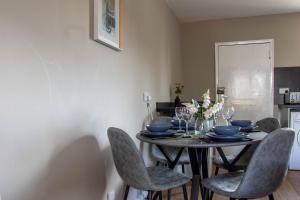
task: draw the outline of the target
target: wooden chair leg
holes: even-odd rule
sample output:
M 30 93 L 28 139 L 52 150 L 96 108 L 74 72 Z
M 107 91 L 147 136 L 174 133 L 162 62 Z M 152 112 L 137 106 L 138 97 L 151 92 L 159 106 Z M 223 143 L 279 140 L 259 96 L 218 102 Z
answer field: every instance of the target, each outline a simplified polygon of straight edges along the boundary
M 188 200 L 188 196 L 187 191 L 185 183 L 182 187 L 183 190 L 184 200 Z
M 124 196 L 123 200 L 127 200 L 128 195 L 130 187 L 129 185 L 126 185 Z
M 267 197 L 269 197 L 269 200 L 274 200 L 274 198 L 273 194 L 271 194 Z

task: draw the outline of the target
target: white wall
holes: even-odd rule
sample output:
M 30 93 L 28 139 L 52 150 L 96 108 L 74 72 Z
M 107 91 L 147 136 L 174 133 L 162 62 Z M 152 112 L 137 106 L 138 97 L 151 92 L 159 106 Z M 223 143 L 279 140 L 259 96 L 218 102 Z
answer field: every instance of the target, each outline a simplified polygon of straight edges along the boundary
M 90 35 L 90 0 L 0 0 L 0 166 L 0 192 L 3 200 L 95 200 L 106 199 L 106 191 L 119 191 L 121 185 L 120 179 L 113 166 L 106 131 L 109 126 L 117 126 L 129 132 L 132 137 L 140 130 L 146 111 L 141 95 L 144 90 L 151 92 L 154 101 L 170 101 L 170 85 L 180 79 L 181 62 L 180 55 L 180 37 L 178 23 L 163 1 L 159 0 L 124 0 L 124 51 L 117 52 L 91 40 Z

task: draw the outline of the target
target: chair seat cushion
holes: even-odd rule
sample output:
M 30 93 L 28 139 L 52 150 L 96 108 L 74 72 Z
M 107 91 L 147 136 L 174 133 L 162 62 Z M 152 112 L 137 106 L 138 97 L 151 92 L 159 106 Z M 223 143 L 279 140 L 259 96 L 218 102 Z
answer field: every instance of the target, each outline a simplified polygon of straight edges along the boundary
M 240 184 L 243 177 L 244 173 L 236 172 L 233 173 L 223 174 L 210 178 L 202 180 L 203 186 L 216 193 L 222 195 L 227 196 L 231 196 L 231 194 L 235 192 Z
M 153 185 L 152 191 L 161 191 L 170 189 L 181 186 L 184 184 L 185 184 L 190 181 L 190 178 L 180 173 L 178 173 L 174 171 L 167 168 L 161 167 L 148 167 L 147 170 Z

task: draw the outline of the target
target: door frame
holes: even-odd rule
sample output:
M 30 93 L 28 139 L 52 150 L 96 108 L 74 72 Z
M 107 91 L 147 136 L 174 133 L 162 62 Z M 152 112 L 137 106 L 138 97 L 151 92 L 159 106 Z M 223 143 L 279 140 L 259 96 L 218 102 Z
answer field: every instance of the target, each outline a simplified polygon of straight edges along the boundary
M 215 93 L 217 98 L 218 77 L 219 77 L 218 71 L 219 67 L 219 47 L 222 46 L 230 46 L 239 45 L 258 44 L 262 44 L 269 43 L 270 45 L 270 50 L 269 54 L 271 62 L 271 92 L 273 99 L 274 97 L 274 39 L 264 39 L 260 40 L 254 40 L 242 41 L 224 42 L 216 42 L 215 45 Z M 275 105 L 272 104 L 272 112 L 273 116 L 274 114 L 273 106 Z

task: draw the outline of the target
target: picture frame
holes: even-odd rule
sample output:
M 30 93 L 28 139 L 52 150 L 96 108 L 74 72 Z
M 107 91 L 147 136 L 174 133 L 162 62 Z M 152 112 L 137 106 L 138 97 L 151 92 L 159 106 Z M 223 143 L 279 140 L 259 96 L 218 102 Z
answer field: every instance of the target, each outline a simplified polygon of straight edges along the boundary
M 123 23 L 122 17 L 123 9 L 123 4 L 122 0 L 94 0 L 94 30 L 93 39 L 98 42 L 101 43 L 118 51 L 121 51 L 123 47 L 122 29 Z

